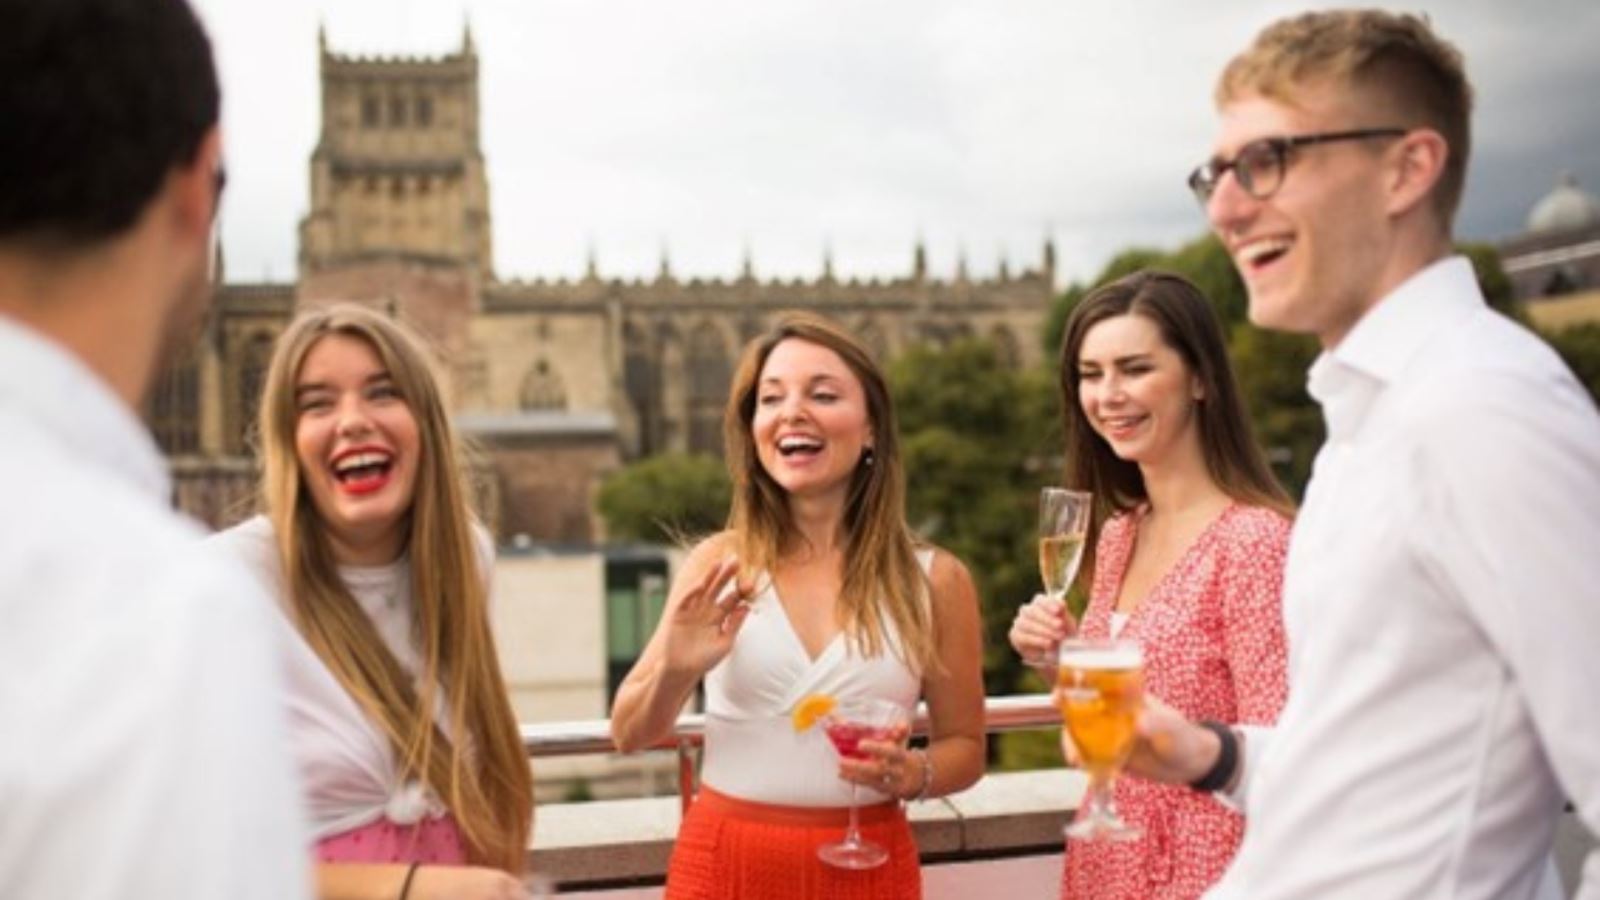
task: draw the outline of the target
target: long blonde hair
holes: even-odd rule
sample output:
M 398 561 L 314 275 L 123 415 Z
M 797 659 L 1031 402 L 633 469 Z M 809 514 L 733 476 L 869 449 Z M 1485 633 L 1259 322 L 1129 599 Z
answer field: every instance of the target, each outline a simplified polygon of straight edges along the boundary
M 884 623 L 891 622 L 900 640 L 889 648 L 919 672 L 936 665 L 929 583 L 916 558 L 916 542 L 904 519 L 904 477 L 899 455 L 897 426 L 887 383 L 866 348 L 843 328 L 819 315 L 796 312 L 783 315 L 770 330 L 747 344 L 732 384 L 723 422 L 727 463 L 734 486 L 729 525 L 742 566 L 749 571 L 774 571 L 783 548 L 798 538 L 784 489 L 762 468 L 751 429 L 760 374 L 771 351 L 784 340 L 797 339 L 833 350 L 845 363 L 863 386 L 873 434 L 873 450 L 858 464 L 852 476 L 842 527 L 845 540 L 845 570 L 837 605 L 843 629 L 863 655 L 878 655 L 888 644 Z
M 275 531 L 287 595 L 300 632 L 344 688 L 386 735 L 404 779 L 421 778 L 449 807 L 466 839 L 472 861 L 514 872 L 522 871 L 532 816 L 532 778 L 500 668 L 489 625 L 486 583 L 472 534 L 473 523 L 458 463 L 458 451 L 425 350 L 408 330 L 377 312 L 351 304 L 301 313 L 278 340 L 266 379 L 259 417 L 263 462 L 260 502 Z M 407 540 L 415 635 L 419 643 L 422 669 L 415 681 L 406 673 L 341 579 L 324 521 L 311 501 L 294 447 L 298 417 L 294 385 L 309 350 L 330 334 L 362 340 L 374 350 L 416 421 L 420 450 Z M 449 736 L 434 726 L 442 689 L 449 712 Z

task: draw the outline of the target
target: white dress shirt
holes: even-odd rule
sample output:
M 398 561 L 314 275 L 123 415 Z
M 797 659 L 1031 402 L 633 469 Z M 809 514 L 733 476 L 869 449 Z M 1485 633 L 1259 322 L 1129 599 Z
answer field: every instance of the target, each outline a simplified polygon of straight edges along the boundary
M 112 900 L 250 898 L 281 900 L 310 896 L 309 856 L 293 781 L 269 640 L 271 607 L 244 576 L 199 551 L 199 532 L 166 509 L 170 487 L 162 458 L 134 414 L 76 358 L 43 337 L 0 316 L 0 893 L 9 898 Z
M 1469 263 L 1458 256 L 1427 267 L 1379 303 L 1310 372 L 1310 391 L 1323 408 L 1328 430 L 1291 542 L 1284 589 L 1291 697 L 1274 729 L 1246 729 L 1246 837 L 1234 864 L 1208 897 L 1265 900 L 1308 898 L 1519 900 L 1548 897 L 1557 887 L 1548 861 L 1558 812 L 1569 797 L 1590 829 L 1600 831 L 1600 450 L 1600 420 L 1592 401 L 1548 345 L 1485 306 Z M 1590 856 L 1579 898 L 1600 900 L 1600 857 Z

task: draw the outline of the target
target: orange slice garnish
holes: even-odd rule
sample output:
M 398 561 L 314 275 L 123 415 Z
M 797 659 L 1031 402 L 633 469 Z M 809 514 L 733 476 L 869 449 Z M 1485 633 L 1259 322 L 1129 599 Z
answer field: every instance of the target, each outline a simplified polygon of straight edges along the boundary
M 794 731 L 801 732 L 809 730 L 822 718 L 832 711 L 838 703 L 833 696 L 821 693 L 814 693 L 806 696 L 799 701 L 794 708 L 791 715 Z

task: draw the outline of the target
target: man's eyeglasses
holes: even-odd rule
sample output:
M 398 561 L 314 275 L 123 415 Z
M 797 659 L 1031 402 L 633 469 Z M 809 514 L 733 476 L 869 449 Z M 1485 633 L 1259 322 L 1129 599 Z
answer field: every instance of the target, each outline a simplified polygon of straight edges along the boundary
M 1232 160 L 1213 159 L 1197 167 L 1188 177 L 1188 185 L 1202 207 L 1208 203 L 1223 176 L 1232 169 L 1239 186 L 1256 200 L 1266 200 L 1282 186 L 1290 151 L 1296 148 L 1325 143 L 1401 136 L 1407 133 L 1407 128 L 1385 127 L 1258 139 L 1243 146 Z

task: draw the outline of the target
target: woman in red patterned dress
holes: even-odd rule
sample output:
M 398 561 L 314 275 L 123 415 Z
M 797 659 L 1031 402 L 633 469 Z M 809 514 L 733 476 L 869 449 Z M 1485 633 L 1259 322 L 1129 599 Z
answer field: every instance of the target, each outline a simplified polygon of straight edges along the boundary
M 1233 723 L 1271 723 L 1286 699 L 1285 646 L 1279 597 L 1293 505 L 1271 473 L 1251 433 L 1212 306 L 1192 284 L 1174 275 L 1145 270 L 1095 290 L 1075 307 L 1066 325 L 1061 360 L 1067 456 L 1066 486 L 1094 493 L 1085 572 L 1093 572 L 1089 601 L 1079 624 L 1061 604 L 1038 597 L 1019 612 L 1009 636 L 1024 658 L 1051 657 L 1058 642 L 1075 631 L 1087 637 L 1124 636 L 1143 644 L 1147 691 L 1191 718 Z M 1062 897 L 1102 900 L 1197 897 L 1221 876 L 1243 835 L 1243 818 L 1204 792 L 1125 777 L 1114 788 L 1119 814 L 1143 833 L 1126 842 L 1069 840 Z

